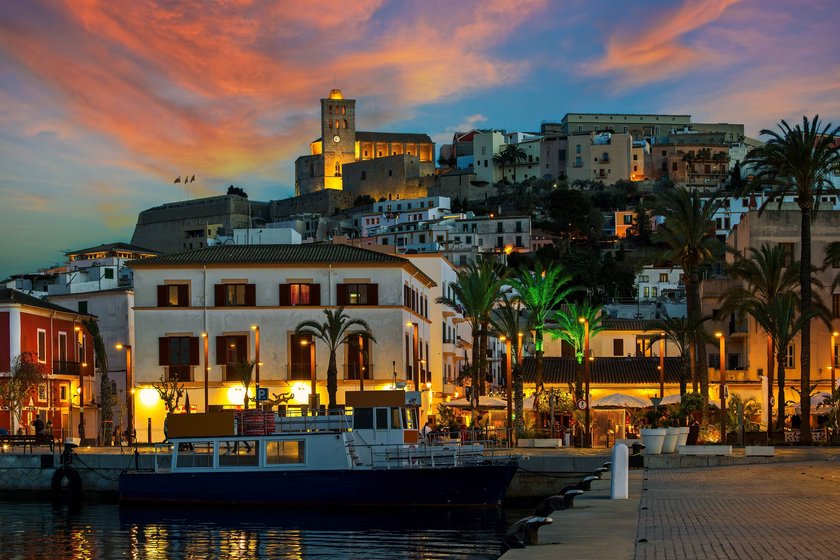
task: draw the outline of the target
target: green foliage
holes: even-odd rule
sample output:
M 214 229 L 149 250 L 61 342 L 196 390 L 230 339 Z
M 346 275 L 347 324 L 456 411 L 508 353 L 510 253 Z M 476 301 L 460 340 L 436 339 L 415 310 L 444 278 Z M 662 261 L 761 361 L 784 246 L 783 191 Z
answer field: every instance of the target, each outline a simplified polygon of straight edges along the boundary
M 745 431 L 758 431 L 760 428 L 760 419 L 762 412 L 761 403 L 753 399 L 744 399 L 739 393 L 732 393 L 727 404 L 727 431 L 734 431 L 738 429 L 738 416 L 737 411 L 739 406 L 743 406 L 744 427 Z
M 353 203 L 353 207 L 368 206 L 375 204 L 375 199 L 371 196 L 367 194 L 361 194 L 355 198 Z
M 592 204 L 589 197 L 581 191 L 572 189 L 559 188 L 552 191 L 548 200 L 547 211 L 553 222 L 546 225 L 547 229 L 563 237 L 575 240 L 583 240 L 594 241 L 600 238 L 603 218 L 601 214 Z
M 249 402 L 250 402 L 249 389 L 252 382 L 254 369 L 256 365 L 256 361 L 237 361 L 234 362 L 227 365 L 228 368 L 232 370 L 234 375 L 243 385 L 245 389 L 244 393 L 243 402 L 244 407 L 247 411 Z
M 555 388 L 547 390 L 541 391 L 535 394 L 534 403 L 534 408 L 537 412 L 544 413 L 551 413 L 552 398 L 554 401 L 554 410 L 555 414 L 571 414 L 576 410 L 574 396 L 569 393 Z
M 687 393 L 681 397 L 681 401 L 679 406 L 681 414 L 686 417 L 690 416 L 694 412 L 701 411 L 703 406 L 703 399 L 702 395 L 696 392 Z

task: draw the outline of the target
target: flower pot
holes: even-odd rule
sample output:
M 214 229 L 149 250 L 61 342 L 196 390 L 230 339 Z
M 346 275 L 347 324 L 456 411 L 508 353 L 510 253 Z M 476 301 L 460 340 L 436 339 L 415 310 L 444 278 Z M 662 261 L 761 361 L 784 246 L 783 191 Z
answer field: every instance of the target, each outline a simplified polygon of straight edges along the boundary
M 679 428 L 674 427 L 666 428 L 666 434 L 664 440 L 663 439 L 662 453 L 672 453 L 676 450 L 677 442 L 679 434 Z
M 678 432 L 676 447 L 687 444 L 687 439 L 689 434 L 690 428 L 686 426 L 677 428 Z
M 666 428 L 655 428 L 651 429 L 641 429 L 642 444 L 645 445 L 644 454 L 656 455 L 661 454 L 666 434 Z

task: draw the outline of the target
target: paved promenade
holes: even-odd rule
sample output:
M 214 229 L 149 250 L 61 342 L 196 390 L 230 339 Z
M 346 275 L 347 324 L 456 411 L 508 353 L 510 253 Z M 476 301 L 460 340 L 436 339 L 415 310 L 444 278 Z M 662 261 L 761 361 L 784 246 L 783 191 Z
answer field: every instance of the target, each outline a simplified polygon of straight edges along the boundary
M 508 551 L 502 560 L 583 559 L 690 560 L 721 559 L 794 559 L 815 560 L 840 558 L 837 541 L 840 530 L 840 459 L 834 449 L 811 449 L 784 453 L 779 462 L 712 467 L 631 471 L 630 500 L 608 500 L 609 480 L 595 481 L 592 491 L 576 499 L 576 509 L 552 513 L 554 524 L 540 529 L 540 546 Z M 795 462 L 791 456 L 798 453 L 806 460 Z

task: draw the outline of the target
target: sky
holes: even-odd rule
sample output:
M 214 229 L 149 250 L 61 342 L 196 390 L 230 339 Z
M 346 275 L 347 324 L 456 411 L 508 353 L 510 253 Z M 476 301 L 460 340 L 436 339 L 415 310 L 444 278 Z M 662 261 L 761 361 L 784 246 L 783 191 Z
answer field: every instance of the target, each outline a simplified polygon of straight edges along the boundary
M 357 101 L 357 129 L 429 133 L 439 146 L 457 131 L 478 127 L 537 132 L 542 121 L 558 121 L 568 112 L 689 113 L 696 122 L 743 122 L 750 137 L 785 120 L 815 115 L 840 125 L 840 8 L 836 0 L 372 0 L 180 0 L 4 0 L 0 8 L 0 279 L 63 262 L 65 251 L 130 239 L 139 211 L 165 203 L 224 193 L 230 183 L 243 188 L 255 200 L 281 199 L 294 195 L 293 163 L 319 135 L 320 101 L 335 86 Z M 173 184 L 175 177 L 195 174 L 195 183 Z

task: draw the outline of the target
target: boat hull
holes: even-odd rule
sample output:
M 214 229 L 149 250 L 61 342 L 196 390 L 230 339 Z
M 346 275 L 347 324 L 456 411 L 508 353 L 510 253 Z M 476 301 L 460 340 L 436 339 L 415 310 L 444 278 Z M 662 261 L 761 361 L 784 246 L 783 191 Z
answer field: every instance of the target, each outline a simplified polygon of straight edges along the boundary
M 187 503 L 333 506 L 338 505 L 371 506 L 496 506 L 500 504 L 518 467 L 516 461 L 444 468 L 418 468 L 330 470 L 315 471 L 299 470 L 207 472 L 157 472 L 127 471 L 120 475 L 119 496 L 123 502 L 166 502 Z

